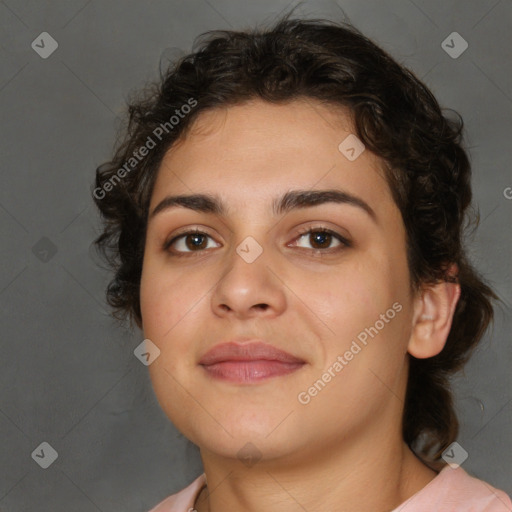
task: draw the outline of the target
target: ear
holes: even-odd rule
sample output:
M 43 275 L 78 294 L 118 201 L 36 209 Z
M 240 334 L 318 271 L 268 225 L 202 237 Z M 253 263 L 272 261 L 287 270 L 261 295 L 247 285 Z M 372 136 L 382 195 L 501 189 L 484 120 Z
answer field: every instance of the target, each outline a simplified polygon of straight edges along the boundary
M 414 302 L 414 310 L 412 331 L 408 346 L 408 352 L 413 356 L 420 359 L 432 357 L 440 353 L 444 347 L 451 328 L 453 316 L 460 294 L 460 284 L 452 282 L 442 282 L 434 285 L 426 285 Z M 449 275 L 454 276 L 459 272 L 457 264 L 452 264 L 448 272 Z

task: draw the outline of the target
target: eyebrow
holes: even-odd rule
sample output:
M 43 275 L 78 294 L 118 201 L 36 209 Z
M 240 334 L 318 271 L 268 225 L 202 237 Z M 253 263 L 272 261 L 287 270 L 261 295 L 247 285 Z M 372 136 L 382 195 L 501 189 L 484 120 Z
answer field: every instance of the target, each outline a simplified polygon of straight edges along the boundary
M 373 209 L 361 198 L 344 191 L 335 189 L 329 189 L 325 190 L 295 190 L 285 193 L 282 197 L 274 199 L 272 203 L 272 209 L 275 216 L 287 213 L 292 210 L 306 208 L 328 203 L 347 204 L 359 208 L 370 216 L 373 221 L 377 223 L 377 217 Z M 149 216 L 149 221 L 158 214 L 171 208 L 180 207 L 187 208 L 197 212 L 212 214 L 222 216 L 226 215 L 227 209 L 221 198 L 215 195 L 207 194 L 193 194 L 189 195 L 178 195 L 165 197 L 153 210 Z

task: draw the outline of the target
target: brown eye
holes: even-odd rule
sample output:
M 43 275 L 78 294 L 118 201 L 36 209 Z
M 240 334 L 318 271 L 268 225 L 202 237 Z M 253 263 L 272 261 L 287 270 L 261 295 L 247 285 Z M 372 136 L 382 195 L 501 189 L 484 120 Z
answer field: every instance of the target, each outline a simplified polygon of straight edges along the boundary
M 319 249 L 329 248 L 333 238 L 333 236 L 329 233 L 321 231 L 311 232 L 309 235 L 309 240 L 312 244 L 314 248 L 321 248 Z
M 310 229 L 302 233 L 297 239 L 298 240 L 305 239 L 307 245 L 308 243 L 312 249 L 316 251 L 320 251 L 328 249 L 334 249 L 342 247 L 349 247 L 350 243 L 342 236 L 335 232 L 325 228 L 316 228 L 314 229 Z M 307 246 L 297 243 L 298 247 L 308 248 Z M 334 246 L 331 245 L 335 242 Z
M 200 252 L 205 249 L 212 248 L 208 244 L 209 240 L 211 237 L 205 233 L 198 231 L 189 231 L 175 237 L 164 245 L 164 250 L 172 249 L 173 250 L 168 252 L 180 253 Z

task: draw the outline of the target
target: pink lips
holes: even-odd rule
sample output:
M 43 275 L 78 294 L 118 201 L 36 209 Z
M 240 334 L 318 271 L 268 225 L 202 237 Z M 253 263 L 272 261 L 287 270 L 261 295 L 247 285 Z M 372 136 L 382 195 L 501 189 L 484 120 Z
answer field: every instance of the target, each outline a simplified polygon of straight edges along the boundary
M 201 359 L 199 363 L 210 376 L 219 379 L 239 383 L 248 383 L 257 382 L 272 377 L 286 375 L 295 371 L 304 365 L 305 361 L 263 342 L 257 341 L 241 344 L 234 342 L 222 343 L 209 350 Z

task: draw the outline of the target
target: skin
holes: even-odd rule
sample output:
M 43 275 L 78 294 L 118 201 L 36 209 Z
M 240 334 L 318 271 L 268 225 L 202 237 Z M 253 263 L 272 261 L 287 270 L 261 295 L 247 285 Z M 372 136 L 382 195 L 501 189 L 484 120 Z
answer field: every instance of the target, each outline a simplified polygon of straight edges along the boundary
M 401 439 L 401 421 L 408 369 L 408 354 L 427 358 L 441 352 L 450 329 L 453 312 L 460 293 L 459 285 L 444 283 L 411 294 L 406 254 L 404 223 L 384 177 L 381 160 L 367 150 L 350 162 L 337 147 L 354 130 L 348 113 L 307 99 L 278 105 L 255 100 L 239 106 L 202 113 L 187 136 L 167 152 L 158 173 L 150 205 L 150 213 L 167 194 L 216 193 L 229 208 L 223 217 L 175 206 L 149 219 L 140 291 L 144 335 L 159 347 L 161 354 L 149 367 L 154 391 L 163 410 L 181 432 L 199 447 L 211 495 L 204 490 L 195 505 L 198 512 L 231 510 L 288 512 L 293 510 L 390 511 L 432 481 L 437 473 L 417 458 Z M 259 338 L 306 361 L 304 367 L 294 373 L 249 385 L 232 384 L 212 379 L 198 363 L 202 355 L 215 344 L 242 336 Z M 292 190 L 342 189 L 364 200 L 376 213 L 376 222 L 361 209 L 349 204 L 327 203 L 274 216 L 271 206 L 272 199 Z M 306 406 L 298 402 L 298 393 L 308 390 L 366 328 L 374 325 L 397 302 L 403 307 Z M 185 255 L 179 258 L 162 246 L 182 228 L 197 228 L 209 235 L 199 250 L 182 238 L 172 247 Z M 319 245 L 313 237 L 297 230 L 318 227 L 334 230 L 352 243 L 348 248 L 335 239 Z M 253 263 L 247 263 L 235 250 L 248 235 L 254 238 L 264 251 Z M 261 459 L 249 468 L 236 455 L 249 441 Z

